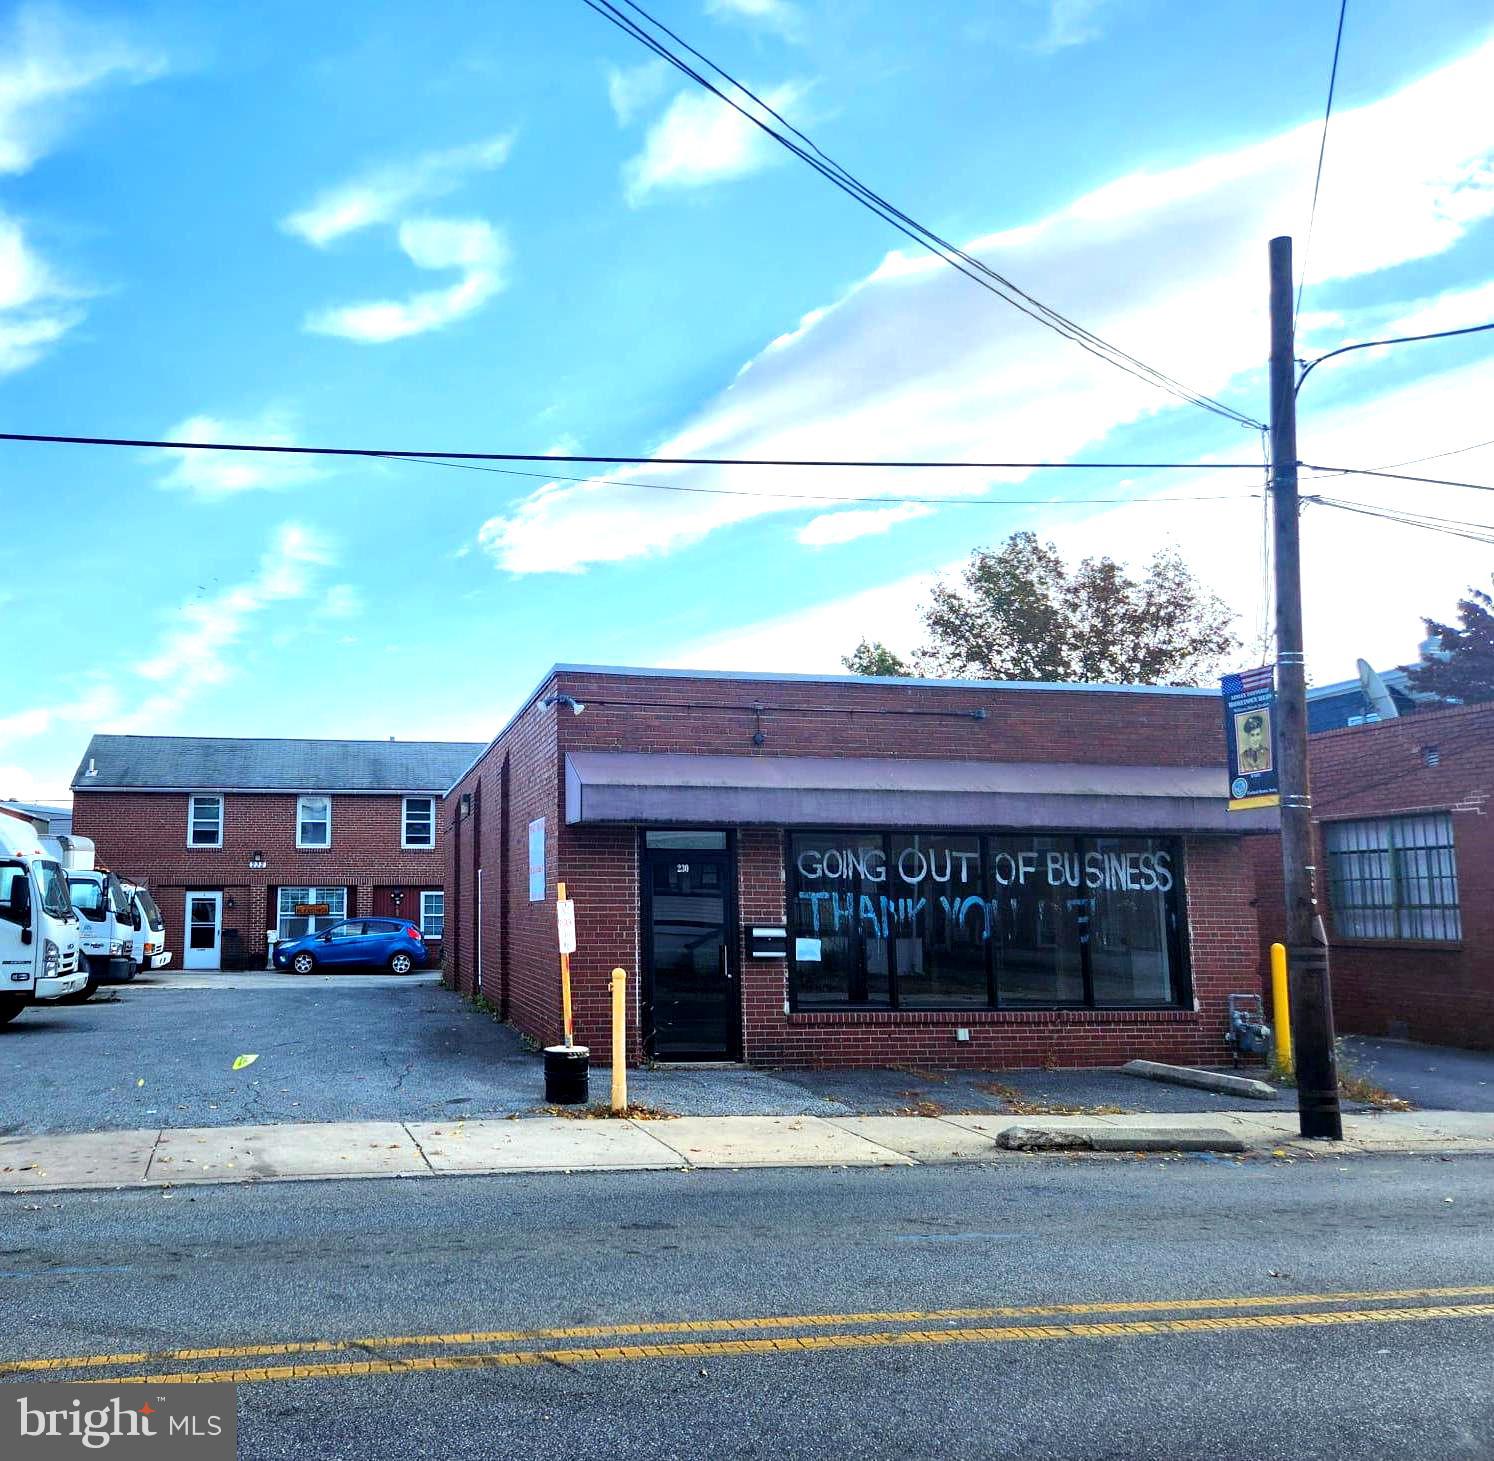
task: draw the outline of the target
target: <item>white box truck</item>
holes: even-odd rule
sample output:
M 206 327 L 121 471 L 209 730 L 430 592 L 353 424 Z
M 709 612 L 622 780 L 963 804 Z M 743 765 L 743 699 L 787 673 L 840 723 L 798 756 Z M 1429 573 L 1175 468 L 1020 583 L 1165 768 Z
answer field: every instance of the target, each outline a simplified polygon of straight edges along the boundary
M 66 878 L 59 861 L 42 845 L 43 840 L 31 823 L 0 810 L 0 1025 L 10 1022 L 31 1003 L 75 994 L 86 988 L 88 973 L 81 961 L 79 921 L 70 904 Z
M 162 969 L 169 961 L 171 956 L 166 944 L 164 919 L 148 888 L 125 881 L 122 886 L 140 920 L 134 933 L 131 956 L 138 970 Z
M 43 838 L 43 846 L 54 848 L 65 871 L 71 904 L 80 918 L 81 952 L 89 974 L 81 1000 L 91 997 L 100 984 L 128 982 L 137 974 L 132 951 L 139 918 L 119 878 L 109 869 L 95 866 L 93 840 L 71 833 L 55 838 Z

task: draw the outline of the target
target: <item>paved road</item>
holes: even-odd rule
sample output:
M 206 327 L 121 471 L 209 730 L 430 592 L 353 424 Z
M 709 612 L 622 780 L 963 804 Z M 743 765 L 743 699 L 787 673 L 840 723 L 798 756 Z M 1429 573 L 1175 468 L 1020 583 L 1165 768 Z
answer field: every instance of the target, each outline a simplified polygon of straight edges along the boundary
M 83 1005 L 36 1008 L 0 1031 L 0 1134 L 42 1134 L 158 1127 L 364 1120 L 430 1121 L 452 1117 L 501 1117 L 532 1112 L 544 1102 L 539 1057 L 525 1050 L 516 1033 L 438 984 L 381 978 L 304 981 L 255 974 L 200 988 L 210 977 L 123 986 Z M 1027 1104 L 1016 1109 L 1156 1111 L 1261 1110 L 1262 1103 L 1143 1081 L 1112 1071 L 937 1072 L 907 1069 L 809 1072 L 660 1068 L 630 1075 L 631 1098 L 681 1114 L 824 1115 L 1009 1111 L 1013 1093 Z M 255 1064 L 234 1073 L 235 1056 L 257 1054 Z M 1296 1094 L 1288 1089 L 1276 1105 L 1294 1107 Z M 605 1073 L 599 1073 L 594 1088 L 605 1096 Z
M 1366 1160 L 1261 1166 L 1179 1160 L 1080 1165 L 1049 1157 L 1003 1168 L 626 1174 L 397 1182 L 374 1181 L 0 1199 L 0 1355 L 9 1360 L 151 1352 L 151 1359 L 45 1371 L 46 1377 L 310 1367 L 309 1378 L 240 1379 L 241 1452 L 246 1461 L 436 1457 L 1035 1457 L 1488 1458 L 1494 1429 L 1494 1160 Z M 391 1361 L 420 1355 L 443 1368 L 390 1374 Z M 186 1360 L 157 1352 L 207 1346 L 236 1351 Z M 608 1334 L 545 1336 L 535 1330 L 610 1325 Z M 266 1354 L 263 1347 L 310 1341 L 316 1349 Z M 708 1332 L 680 1332 L 690 1320 L 717 1321 Z M 989 1313 L 1036 1305 L 1048 1314 Z
M 1353 1069 L 1423 1109 L 1494 1111 L 1494 1052 L 1452 1049 L 1350 1035 L 1343 1040 L 1344 1053 Z

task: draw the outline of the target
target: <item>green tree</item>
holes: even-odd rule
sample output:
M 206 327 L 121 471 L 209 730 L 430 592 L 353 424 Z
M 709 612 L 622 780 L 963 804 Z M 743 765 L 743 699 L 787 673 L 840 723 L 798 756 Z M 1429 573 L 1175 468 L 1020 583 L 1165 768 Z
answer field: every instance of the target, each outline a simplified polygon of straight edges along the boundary
M 906 677 L 915 673 L 905 661 L 879 640 L 869 641 L 863 638 L 852 653 L 842 658 L 842 664 L 851 672 L 859 675 L 882 677 Z
M 936 677 L 1190 685 L 1210 674 L 1239 643 L 1230 629 L 1234 616 L 1222 600 L 1198 580 L 1174 549 L 1160 549 L 1138 576 L 1107 556 L 1085 559 L 1071 569 L 1055 547 L 1030 532 L 1018 532 L 997 549 L 976 549 L 956 584 L 938 583 L 921 615 L 928 639 L 912 657 L 911 672 Z M 909 673 L 879 641 L 864 641 L 842 663 L 857 673 Z M 892 663 L 897 669 L 868 668 Z
M 1434 695 L 1446 700 L 1468 703 L 1494 700 L 1494 597 L 1484 590 L 1470 587 L 1469 596 L 1458 602 L 1459 625 L 1448 625 L 1426 618 L 1424 622 L 1429 640 L 1436 642 L 1423 649 L 1420 663 L 1407 667 L 1408 683 L 1413 691 Z

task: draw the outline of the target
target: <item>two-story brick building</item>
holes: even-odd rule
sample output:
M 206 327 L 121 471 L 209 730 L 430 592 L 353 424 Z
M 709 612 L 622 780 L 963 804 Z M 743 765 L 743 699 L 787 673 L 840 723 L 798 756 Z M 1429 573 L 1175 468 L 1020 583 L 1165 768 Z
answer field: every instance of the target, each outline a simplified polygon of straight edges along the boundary
M 149 887 L 164 916 L 173 966 L 192 968 L 264 966 L 267 932 L 290 938 L 360 914 L 397 916 L 418 924 L 438 953 L 445 919 L 445 868 L 439 799 L 482 747 L 467 743 L 95 735 L 73 779 L 75 831 L 93 839 L 99 862 Z
M 1218 692 L 1175 688 L 902 680 L 557 666 L 448 793 L 447 981 L 484 994 L 521 1029 L 548 1043 L 561 1033 L 554 896 L 561 880 L 575 903 L 579 948 L 571 960 L 577 1035 L 601 1059 L 611 1051 L 609 973 L 616 964 L 632 974 L 628 1053 L 660 1059 L 737 1059 L 765 1065 L 870 1065 L 901 1061 L 971 1065 L 1107 1064 L 1142 1055 L 1197 1064 L 1226 1060 L 1227 994 L 1255 988 L 1257 933 L 1248 833 L 1277 846 L 1275 809 L 1229 813 Z

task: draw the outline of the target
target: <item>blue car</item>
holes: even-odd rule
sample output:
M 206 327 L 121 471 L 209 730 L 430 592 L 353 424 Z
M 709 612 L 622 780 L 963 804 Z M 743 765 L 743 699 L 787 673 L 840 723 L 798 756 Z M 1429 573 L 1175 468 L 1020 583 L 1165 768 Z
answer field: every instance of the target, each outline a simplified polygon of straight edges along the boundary
M 376 917 L 348 919 L 322 931 L 279 943 L 275 946 L 274 961 L 276 968 L 289 968 L 298 974 L 310 974 L 318 969 L 357 966 L 383 967 L 396 974 L 405 974 L 428 963 L 428 953 L 419 929 L 405 920 Z

